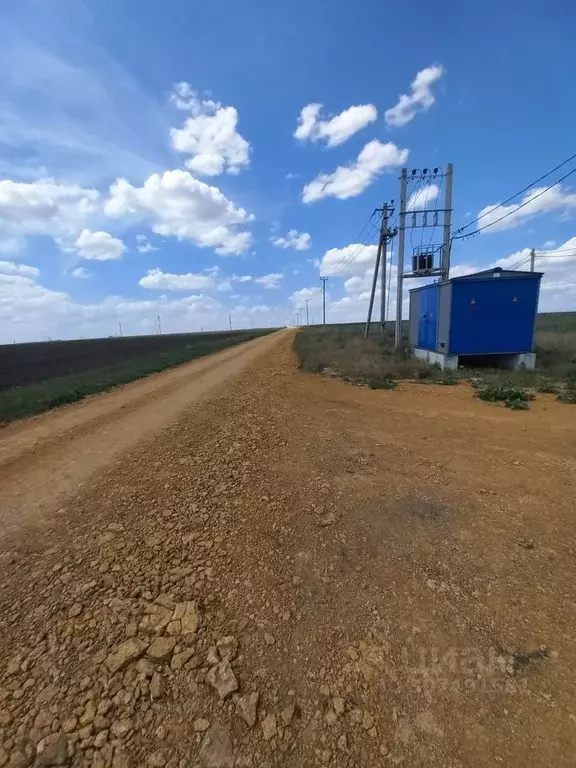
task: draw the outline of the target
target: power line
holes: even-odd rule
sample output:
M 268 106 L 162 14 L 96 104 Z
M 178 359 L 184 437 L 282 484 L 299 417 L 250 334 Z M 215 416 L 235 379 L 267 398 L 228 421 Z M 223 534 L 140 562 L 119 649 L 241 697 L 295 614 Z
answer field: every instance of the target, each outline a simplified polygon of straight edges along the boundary
M 363 239 L 370 239 L 378 228 L 373 223 L 373 219 L 376 211 L 374 211 L 364 225 L 355 239 L 359 244 L 356 250 L 350 255 L 343 257 L 341 261 L 335 266 L 329 276 L 334 276 L 340 272 L 359 254 L 366 244 L 361 242 L 365 231 L 371 224 L 373 228 L 369 235 Z
M 457 240 L 470 237 L 479 233 L 484 230 L 497 224 L 513 214 L 520 210 L 540 197 L 554 187 L 576 172 L 576 167 L 552 184 L 545 188 L 528 200 L 514 208 L 514 210 L 510 211 L 499 218 L 470 233 L 453 237 L 452 240 Z M 491 213 L 499 207 L 498 205 L 496 208 L 492 209 L 486 213 Z
M 515 198 L 524 193 L 544 179 L 546 178 L 576 158 L 576 153 L 571 156 L 552 169 L 531 183 L 521 190 L 515 193 L 502 202 L 487 211 L 472 221 L 456 230 L 455 235 L 459 234 L 499 208 L 503 207 Z M 552 185 L 547 189 L 551 188 L 556 185 Z M 470 236 L 477 233 L 475 232 L 470 234 Z M 453 239 L 462 239 L 460 238 L 454 237 Z M 480 229 L 476 231 L 482 231 Z M 563 179 L 558 180 L 562 181 Z

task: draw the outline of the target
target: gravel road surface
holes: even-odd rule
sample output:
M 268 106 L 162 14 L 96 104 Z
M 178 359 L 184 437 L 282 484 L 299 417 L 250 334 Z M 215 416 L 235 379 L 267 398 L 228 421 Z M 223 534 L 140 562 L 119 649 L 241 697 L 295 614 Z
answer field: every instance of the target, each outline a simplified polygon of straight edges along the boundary
M 88 766 L 92 768 L 385 767 L 573 766 L 576 752 L 575 536 L 576 436 L 574 411 L 544 395 L 522 413 L 477 401 L 469 388 L 403 384 L 395 391 L 372 391 L 298 371 L 288 330 L 4 431 L 0 474 L 3 534 L 0 544 L 0 766 Z

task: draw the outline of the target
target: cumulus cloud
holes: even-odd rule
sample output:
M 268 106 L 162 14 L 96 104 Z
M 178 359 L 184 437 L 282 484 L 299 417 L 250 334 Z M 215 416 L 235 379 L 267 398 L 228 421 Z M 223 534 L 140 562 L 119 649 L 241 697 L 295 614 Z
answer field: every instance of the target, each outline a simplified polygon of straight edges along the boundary
M 326 251 L 323 256 L 320 265 L 320 274 L 328 276 L 332 275 L 336 269 L 339 276 L 348 276 L 363 273 L 369 264 L 374 265 L 377 252 L 377 245 L 365 245 L 357 243 L 353 243 L 342 248 L 333 248 Z
M 159 267 L 148 271 L 146 275 L 139 281 L 139 285 L 145 288 L 157 290 L 182 291 L 191 291 L 195 290 L 208 289 L 213 287 L 213 279 L 210 275 L 193 273 L 179 274 L 164 273 Z
M 10 261 L 0 261 L 0 274 L 8 276 L 19 276 L 31 278 L 37 277 L 40 273 L 36 267 L 20 264 Z
M 91 232 L 90 230 L 84 229 L 78 238 L 75 243 L 75 250 L 81 258 L 88 260 L 104 261 L 121 259 L 126 247 L 121 240 L 104 231 Z
M 502 206 L 498 203 L 484 207 L 478 214 L 478 226 L 483 227 L 490 225 L 482 234 L 515 228 L 523 224 L 528 219 L 540 214 L 555 212 L 566 213 L 576 211 L 576 194 L 559 185 L 549 189 L 535 187 L 525 194 L 519 203 Z
M 411 84 L 410 94 L 401 94 L 396 105 L 385 111 L 385 121 L 389 127 L 400 127 L 410 122 L 419 111 L 424 111 L 430 108 L 435 102 L 435 96 L 430 87 L 443 76 L 445 72 L 444 68 L 440 65 L 435 64 L 418 72 Z
M 214 247 L 217 253 L 224 255 L 243 253 L 253 241 L 249 231 L 238 231 L 237 227 L 247 225 L 254 217 L 233 204 L 218 188 L 208 185 L 182 170 L 173 170 L 150 176 L 141 187 L 135 187 L 124 179 L 119 179 L 112 185 L 105 209 L 109 216 L 116 217 L 132 214 L 148 220 L 153 231 L 160 235 L 190 240 L 200 247 Z
M 68 235 L 80 231 L 88 218 L 98 210 L 100 202 L 100 195 L 96 190 L 83 188 L 75 184 L 59 183 L 52 179 L 46 179 L 28 183 L 5 179 L 0 181 L 0 227 L 3 233 L 8 239 L 20 236 L 46 235 L 57 237 Z
M 339 166 L 332 174 L 321 174 L 304 187 L 302 199 L 306 203 L 311 203 L 330 196 L 340 199 L 346 199 L 358 195 L 366 189 L 382 172 L 399 166 L 406 162 L 409 153 L 407 149 L 400 149 L 393 143 L 383 144 L 376 139 L 365 145 L 355 162 L 347 166 Z
M 426 209 L 429 204 L 437 199 L 440 191 L 438 186 L 435 184 L 430 184 L 415 191 L 408 200 L 407 207 L 407 211 L 416 210 L 421 210 Z
M 322 108 L 321 104 L 311 103 L 302 109 L 294 135 L 299 141 L 317 141 L 324 140 L 329 147 L 339 146 L 360 130 L 377 119 L 377 111 L 373 104 L 352 106 L 328 120 L 323 120 L 320 116 Z
M 282 248 L 291 248 L 300 251 L 309 249 L 311 244 L 310 242 L 311 238 L 310 234 L 305 232 L 301 233 L 294 229 L 291 229 L 285 237 L 271 238 L 271 242 L 275 245 Z
M 225 172 L 235 174 L 250 164 L 250 144 L 237 132 L 238 112 L 234 107 L 226 107 L 210 99 L 202 99 L 191 87 L 188 83 L 179 83 L 172 96 L 172 100 L 178 108 L 191 113 L 182 128 L 172 128 L 170 133 L 172 145 L 177 151 L 191 156 L 186 162 L 186 166 L 194 172 L 209 176 L 219 175 Z
M 284 275 L 281 273 L 271 273 L 260 277 L 254 278 L 254 282 L 264 286 L 264 288 L 269 289 L 276 289 L 280 287 L 280 282 L 284 279 Z

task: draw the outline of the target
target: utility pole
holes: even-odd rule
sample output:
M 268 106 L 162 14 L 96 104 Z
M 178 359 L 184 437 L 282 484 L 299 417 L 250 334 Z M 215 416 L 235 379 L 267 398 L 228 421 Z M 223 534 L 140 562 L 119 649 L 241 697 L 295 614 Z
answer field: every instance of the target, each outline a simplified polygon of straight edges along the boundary
M 535 261 L 536 253 L 534 248 L 532 248 L 530 254 L 530 271 L 533 272 L 535 271 Z
M 326 326 L 326 282 L 329 278 L 327 276 L 319 278 L 322 282 L 322 287 L 323 309 L 323 325 Z
M 119 335 L 122 339 L 123 335 L 122 326 L 121 321 L 118 322 L 119 328 Z
M 306 326 L 309 326 L 309 305 L 310 299 L 308 298 L 309 299 L 305 299 L 306 311 Z
M 380 325 L 382 335 L 385 331 L 386 309 L 386 261 L 387 245 L 390 239 L 395 236 L 396 232 L 391 232 L 388 227 L 389 215 L 393 212 L 388 203 L 384 203 L 382 209 L 377 209 L 382 215 L 378 246 L 368 312 L 364 335 L 365 339 L 369 335 L 379 270 L 382 261 L 382 268 L 380 273 L 381 283 L 381 290 Z
M 157 331 L 158 335 L 162 335 L 161 319 L 159 314 L 157 317 Z
M 229 322 L 229 330 L 232 331 L 232 324 L 231 315 L 229 312 L 228 316 Z
M 395 347 L 399 348 L 401 344 L 402 303 L 403 293 L 404 249 L 405 251 L 405 234 L 407 195 L 407 168 L 402 168 L 401 173 L 400 207 L 399 218 L 399 227 L 397 279 L 397 301 L 396 314 L 395 337 Z
M 381 229 L 380 233 L 381 251 L 381 300 L 380 323 L 382 336 L 385 332 L 385 322 L 386 290 L 386 270 L 387 266 L 386 261 L 387 253 L 388 231 L 388 204 L 384 203 L 383 207 Z
M 301 306 L 299 309 L 299 314 L 300 326 L 304 325 L 303 324 L 303 309 Z
M 445 205 L 444 218 L 443 237 L 442 258 L 441 262 L 442 272 L 442 280 L 449 280 L 451 252 L 451 224 L 452 202 L 453 170 L 453 163 L 448 163 L 446 168 L 445 191 Z
M 381 238 L 378 247 L 374 271 L 371 291 L 368 312 L 364 335 L 364 340 L 368 337 L 370 328 L 372 312 L 374 303 L 376 289 L 381 257 L 382 247 Z

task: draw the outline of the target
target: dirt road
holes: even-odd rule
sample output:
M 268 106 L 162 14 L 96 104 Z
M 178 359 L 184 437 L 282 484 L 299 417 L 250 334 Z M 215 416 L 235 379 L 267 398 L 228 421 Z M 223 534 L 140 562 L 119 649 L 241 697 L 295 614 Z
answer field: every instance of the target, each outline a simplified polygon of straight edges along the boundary
M 20 528 L 13 527 L 0 546 L 0 766 L 54 765 L 134 767 L 403 766 L 573 766 L 576 747 L 575 541 L 573 510 L 576 475 L 576 412 L 544 395 L 523 413 L 476 401 L 468 388 L 405 384 L 395 391 L 370 391 L 297 371 L 289 333 L 263 340 L 250 365 L 147 442 L 125 450 L 54 514 L 35 506 Z M 0 480 L 25 461 L 28 483 L 35 482 L 33 454 L 14 451 L 0 472 Z M 38 454 L 40 474 L 45 455 L 63 449 L 63 436 Z M 109 442 L 122 439 L 120 423 L 109 427 Z
M 273 337 L 267 336 L 194 361 L 167 372 L 150 376 L 113 391 L 23 422 L 16 422 L 0 431 L 0 538 L 27 523 L 45 523 L 55 511 L 100 471 L 113 464 L 118 456 L 168 426 L 189 406 L 212 394 L 217 387 L 249 366 L 257 357 L 276 343 Z

